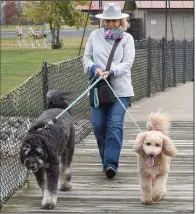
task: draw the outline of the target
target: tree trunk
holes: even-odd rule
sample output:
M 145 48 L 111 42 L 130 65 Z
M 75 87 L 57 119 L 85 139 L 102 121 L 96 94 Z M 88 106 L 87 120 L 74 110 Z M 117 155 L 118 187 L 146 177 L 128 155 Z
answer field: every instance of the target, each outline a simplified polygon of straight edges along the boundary
M 51 29 L 52 39 L 52 43 L 56 44 L 54 43 L 56 43 L 55 34 L 55 29 Z
M 59 29 L 57 29 L 57 33 L 56 40 L 57 45 L 59 45 Z
M 53 27 L 51 22 L 49 23 L 52 37 L 52 43 L 55 44 L 56 43 L 55 38 L 55 29 Z
M 60 30 L 60 26 L 56 26 L 56 30 L 54 27 L 54 25 L 53 27 L 51 23 L 50 22 L 50 27 L 52 38 L 52 49 L 55 49 L 62 48 L 62 44 L 60 42 L 60 36 L 59 38 Z

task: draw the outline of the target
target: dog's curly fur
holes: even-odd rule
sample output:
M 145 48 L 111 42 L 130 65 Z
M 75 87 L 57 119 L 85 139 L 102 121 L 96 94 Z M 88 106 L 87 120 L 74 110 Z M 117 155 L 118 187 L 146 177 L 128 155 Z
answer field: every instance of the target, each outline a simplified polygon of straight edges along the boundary
M 143 204 L 150 204 L 154 201 L 158 201 L 164 197 L 167 192 L 166 188 L 166 184 L 168 176 L 170 165 L 170 157 L 176 156 L 176 148 L 172 141 L 166 134 L 169 128 L 170 123 L 169 122 L 169 118 L 167 114 L 162 114 L 159 112 L 155 113 L 151 113 L 147 122 L 147 131 L 141 133 L 137 135 L 135 143 L 133 147 L 134 150 L 137 154 L 137 158 L 139 174 L 140 181 L 141 195 L 141 200 Z
M 20 154 L 21 163 L 25 165 L 28 170 L 32 170 L 36 178 L 38 184 L 41 189 L 43 194 L 42 207 L 45 209 L 52 209 L 56 206 L 57 198 L 57 192 L 58 184 L 61 191 L 66 191 L 71 189 L 71 166 L 72 158 L 74 153 L 75 139 L 75 132 L 73 124 L 71 115 L 67 112 L 60 117 L 55 123 L 46 127 L 45 126 L 48 122 L 56 117 L 62 110 L 68 106 L 66 102 L 65 97 L 67 93 L 54 90 L 50 90 L 47 94 L 47 109 L 39 117 L 36 123 L 33 124 L 28 131 L 27 135 L 26 135 L 21 147 Z

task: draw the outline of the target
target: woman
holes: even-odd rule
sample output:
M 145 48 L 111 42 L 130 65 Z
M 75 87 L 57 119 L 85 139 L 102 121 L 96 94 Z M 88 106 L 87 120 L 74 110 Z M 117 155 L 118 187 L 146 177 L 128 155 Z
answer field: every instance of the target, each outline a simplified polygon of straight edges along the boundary
M 130 70 L 134 61 L 135 53 L 134 41 L 132 36 L 124 31 L 127 30 L 128 24 L 126 19 L 129 15 L 121 12 L 120 4 L 116 3 L 107 3 L 102 14 L 95 15 L 96 17 L 101 19 L 103 27 L 100 29 L 93 31 L 89 37 L 85 49 L 83 60 L 84 71 L 89 75 L 98 77 L 104 74 L 107 78 L 110 74 L 110 81 L 112 87 L 123 104 L 127 108 L 130 102 L 130 97 L 134 95 L 131 79 L 131 72 Z M 108 107 L 100 108 L 92 108 L 91 113 L 91 121 L 98 146 L 100 155 L 102 161 L 103 169 L 106 174 L 107 178 L 113 178 L 116 174 L 118 169 L 118 165 L 123 139 L 123 127 L 125 111 L 118 99 L 116 102 Z M 110 71 L 105 70 L 108 59 L 113 45 L 116 39 L 120 39 L 121 40 L 116 49 Z

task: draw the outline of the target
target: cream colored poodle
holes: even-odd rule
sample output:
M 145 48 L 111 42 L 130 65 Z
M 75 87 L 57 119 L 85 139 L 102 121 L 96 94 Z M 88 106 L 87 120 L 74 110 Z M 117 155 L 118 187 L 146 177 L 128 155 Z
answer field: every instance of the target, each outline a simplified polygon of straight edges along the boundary
M 167 179 L 170 166 L 170 157 L 175 156 L 177 152 L 175 146 L 170 138 L 166 134 L 170 126 L 168 114 L 162 114 L 159 112 L 157 113 L 151 113 L 148 120 L 146 125 L 148 130 L 137 135 L 135 144 L 134 144 L 133 148 L 137 155 L 138 166 L 140 182 L 141 194 L 141 200 L 143 204 L 150 204 L 154 201 L 158 201 L 163 198 L 166 193 L 167 193 L 166 186 Z

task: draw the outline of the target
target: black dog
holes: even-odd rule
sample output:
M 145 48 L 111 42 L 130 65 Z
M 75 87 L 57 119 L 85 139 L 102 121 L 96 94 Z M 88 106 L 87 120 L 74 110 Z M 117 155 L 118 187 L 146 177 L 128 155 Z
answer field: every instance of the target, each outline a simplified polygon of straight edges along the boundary
M 59 182 L 59 190 L 66 191 L 71 189 L 71 171 L 70 167 L 72 159 L 74 153 L 75 139 L 75 132 L 71 116 L 68 112 L 64 114 L 53 124 L 45 127 L 48 123 L 48 121 L 52 120 L 68 106 L 65 100 L 67 93 L 54 90 L 50 90 L 47 94 L 47 110 L 42 113 L 39 117 L 36 123 L 32 125 L 28 131 L 21 148 L 20 154 L 21 162 L 25 165 L 27 169 L 32 170 L 36 178 L 37 182 L 43 193 L 42 207 L 46 209 L 52 209 L 55 207 L 57 200 L 57 194 L 58 180 Z

